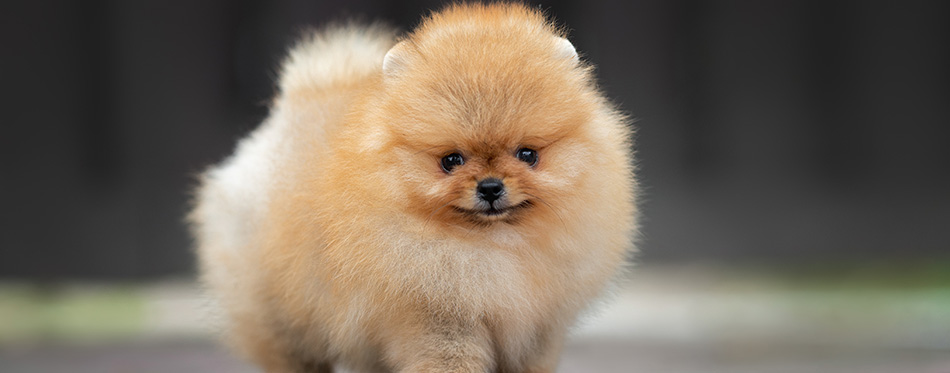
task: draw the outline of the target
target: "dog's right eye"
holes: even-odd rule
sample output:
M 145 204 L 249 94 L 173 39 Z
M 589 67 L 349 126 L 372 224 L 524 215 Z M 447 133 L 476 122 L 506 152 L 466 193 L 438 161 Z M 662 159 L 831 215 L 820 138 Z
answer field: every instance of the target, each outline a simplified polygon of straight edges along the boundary
M 443 157 L 441 160 L 441 167 L 446 173 L 450 173 L 454 168 L 463 164 L 464 164 L 464 159 L 460 154 L 456 153 L 452 153 Z

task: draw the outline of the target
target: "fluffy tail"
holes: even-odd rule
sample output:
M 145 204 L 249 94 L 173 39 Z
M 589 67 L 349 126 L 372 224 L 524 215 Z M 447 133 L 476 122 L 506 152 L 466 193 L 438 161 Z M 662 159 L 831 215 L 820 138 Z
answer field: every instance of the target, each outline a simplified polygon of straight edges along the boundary
M 380 71 L 384 55 L 395 44 L 395 30 L 379 24 L 360 25 L 350 24 L 332 26 L 304 37 L 291 51 L 282 66 L 279 85 L 280 90 L 285 94 L 301 90 L 320 90 L 346 87 L 359 81 L 369 74 Z

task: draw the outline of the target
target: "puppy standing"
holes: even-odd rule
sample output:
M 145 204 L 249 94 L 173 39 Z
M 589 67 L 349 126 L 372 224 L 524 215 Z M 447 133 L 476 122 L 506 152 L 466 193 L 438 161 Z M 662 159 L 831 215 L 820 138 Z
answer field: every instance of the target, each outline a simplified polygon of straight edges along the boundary
M 521 5 L 453 5 L 431 16 L 397 44 L 391 31 L 377 27 L 342 27 L 316 34 L 293 50 L 283 68 L 279 93 L 266 123 L 240 143 L 234 156 L 205 174 L 192 215 L 203 279 L 223 308 L 232 345 L 269 372 L 331 371 L 334 364 L 366 372 L 554 372 L 568 326 L 617 273 L 631 247 L 636 215 L 628 124 L 595 87 L 590 67 L 579 60 L 573 47 L 541 13 Z

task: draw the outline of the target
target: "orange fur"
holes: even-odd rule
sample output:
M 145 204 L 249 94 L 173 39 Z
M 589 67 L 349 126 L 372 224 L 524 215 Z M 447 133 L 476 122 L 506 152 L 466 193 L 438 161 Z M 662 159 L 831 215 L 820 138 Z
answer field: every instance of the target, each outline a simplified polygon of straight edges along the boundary
M 628 124 L 595 87 L 589 66 L 577 60 L 557 29 L 538 12 L 521 5 L 454 5 L 432 15 L 397 44 L 391 31 L 378 27 L 337 27 L 312 36 L 293 50 L 285 66 L 272 114 L 258 130 L 240 144 L 235 156 L 205 175 L 192 216 L 203 280 L 220 302 L 234 346 L 269 372 L 322 371 L 332 363 L 365 372 L 554 372 L 567 328 L 617 273 L 632 247 L 636 212 Z M 492 216 L 477 213 L 476 181 L 489 177 L 503 179 L 507 192 L 503 204 L 525 206 Z M 466 162 L 449 172 L 441 170 L 440 158 L 456 151 Z M 532 167 L 514 156 L 524 147 L 538 151 L 539 162 Z M 391 49 L 384 72 L 383 55 Z

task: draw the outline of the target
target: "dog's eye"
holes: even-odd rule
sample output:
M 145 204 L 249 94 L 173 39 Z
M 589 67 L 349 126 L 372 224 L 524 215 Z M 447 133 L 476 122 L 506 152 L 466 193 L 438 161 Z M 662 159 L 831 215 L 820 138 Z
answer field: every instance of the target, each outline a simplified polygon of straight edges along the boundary
M 464 158 L 460 154 L 456 153 L 452 153 L 443 157 L 441 160 L 441 166 L 443 170 L 447 173 L 449 173 L 456 167 L 464 164 Z
M 535 166 L 538 162 L 538 155 L 536 151 L 528 148 L 522 148 L 517 151 L 516 156 L 518 159 L 526 163 L 530 166 Z

